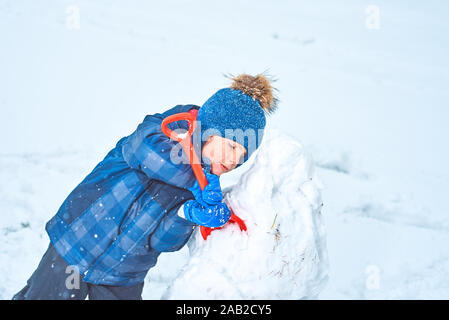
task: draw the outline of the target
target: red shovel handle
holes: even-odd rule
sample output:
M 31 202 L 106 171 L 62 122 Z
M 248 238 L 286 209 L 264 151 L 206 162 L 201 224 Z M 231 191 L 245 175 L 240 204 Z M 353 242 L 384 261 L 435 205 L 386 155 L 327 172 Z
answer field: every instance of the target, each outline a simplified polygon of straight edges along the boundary
M 231 211 L 231 216 L 229 221 L 227 222 L 230 223 L 237 223 L 240 228 L 241 231 L 246 231 L 247 229 L 246 225 L 243 220 L 233 213 L 232 209 L 230 209 Z M 213 231 L 220 229 L 221 229 L 225 226 L 213 228 L 203 227 L 205 226 L 200 226 L 200 231 L 202 236 L 205 241 L 207 238 L 211 233 Z
M 180 113 L 169 116 L 163 119 L 161 126 L 162 132 L 173 140 L 180 142 L 189 157 L 189 160 L 196 178 L 202 191 L 208 183 L 208 182 L 200 163 L 191 143 L 191 137 L 196 127 L 196 122 L 197 110 L 193 109 L 186 113 Z M 168 128 L 168 124 L 185 119 L 188 123 L 188 132 L 182 137 L 178 134 Z M 234 214 L 231 208 L 231 216 L 229 222 L 238 224 L 241 230 L 246 231 L 247 229 L 244 221 Z M 221 227 L 211 228 L 200 226 L 200 231 L 205 241 L 212 231 L 223 228 Z
M 196 114 L 188 112 L 186 113 L 180 113 L 169 116 L 163 119 L 161 126 L 162 132 L 169 137 L 174 140 L 180 142 L 189 157 L 189 160 L 196 178 L 202 191 L 208 183 L 199 161 L 197 155 L 194 151 L 191 142 L 191 137 L 196 127 Z M 187 133 L 184 137 L 181 137 L 176 133 L 168 128 L 168 124 L 182 120 L 187 120 L 189 129 Z

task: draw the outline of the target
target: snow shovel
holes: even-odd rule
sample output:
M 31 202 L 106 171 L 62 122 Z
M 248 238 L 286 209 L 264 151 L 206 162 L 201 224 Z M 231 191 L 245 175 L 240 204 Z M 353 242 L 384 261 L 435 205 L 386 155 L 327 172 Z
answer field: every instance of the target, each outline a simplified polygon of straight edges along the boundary
M 196 153 L 191 142 L 191 137 L 196 127 L 197 109 L 193 109 L 188 112 L 175 114 L 167 117 L 162 121 L 161 128 L 163 133 L 172 139 L 179 142 L 181 144 L 189 158 L 190 163 L 201 190 L 203 190 L 208 183 L 207 179 L 204 173 Z M 168 128 L 168 124 L 182 120 L 187 120 L 189 129 L 186 134 L 179 135 Z M 234 214 L 230 207 L 231 215 L 229 222 L 227 223 L 237 223 L 242 231 L 246 231 L 247 228 L 243 220 Z M 223 228 L 225 226 L 212 228 L 200 226 L 200 233 L 205 241 L 212 231 Z

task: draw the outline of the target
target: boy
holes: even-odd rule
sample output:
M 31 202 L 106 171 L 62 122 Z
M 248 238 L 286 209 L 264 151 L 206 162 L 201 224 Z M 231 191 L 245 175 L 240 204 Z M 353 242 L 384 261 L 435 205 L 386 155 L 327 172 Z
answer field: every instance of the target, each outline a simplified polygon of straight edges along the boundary
M 119 140 L 116 146 L 70 194 L 55 215 L 45 226 L 50 239 L 50 244 L 39 265 L 22 290 L 15 295 L 12 299 L 84 299 L 88 296 L 92 299 L 141 299 L 144 279 L 149 269 L 154 266 L 160 253 L 179 250 L 184 246 L 196 226 L 217 227 L 224 225 L 230 219 L 230 211 L 223 199 L 219 178 L 221 174 L 231 171 L 245 162 L 260 144 L 266 122 L 265 114 L 275 111 L 277 100 L 273 95 L 271 83 L 264 75 L 252 76 L 244 74 L 230 78 L 234 81 L 229 88 L 220 89 L 200 107 L 195 105 L 179 105 L 161 114 L 147 115 L 144 120 L 132 134 Z M 179 144 L 162 134 L 161 123 L 166 116 L 188 111 L 197 115 L 197 129 L 194 134 L 201 134 L 201 139 L 192 139 L 208 181 L 207 187 L 201 190 L 188 161 L 173 161 L 178 152 L 173 152 Z M 186 121 L 179 121 L 168 125 L 171 130 L 188 129 Z M 198 141 L 206 141 L 201 147 Z

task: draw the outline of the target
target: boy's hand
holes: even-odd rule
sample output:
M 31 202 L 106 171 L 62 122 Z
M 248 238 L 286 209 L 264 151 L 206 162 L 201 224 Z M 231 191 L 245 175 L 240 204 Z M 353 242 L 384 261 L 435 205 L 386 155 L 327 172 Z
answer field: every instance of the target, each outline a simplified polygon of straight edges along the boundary
M 205 205 L 195 200 L 188 200 L 184 205 L 179 208 L 178 215 L 181 217 L 186 219 L 199 225 L 212 228 L 216 227 L 220 227 L 227 223 L 231 216 L 231 212 L 226 203 L 222 202 L 214 205 Z
M 203 169 L 207 179 L 208 183 L 202 191 L 197 180 L 191 188 L 187 188 L 193 193 L 196 201 L 197 201 L 204 206 L 215 205 L 221 203 L 223 199 L 223 195 L 220 184 L 219 177 L 217 175 L 210 173 Z

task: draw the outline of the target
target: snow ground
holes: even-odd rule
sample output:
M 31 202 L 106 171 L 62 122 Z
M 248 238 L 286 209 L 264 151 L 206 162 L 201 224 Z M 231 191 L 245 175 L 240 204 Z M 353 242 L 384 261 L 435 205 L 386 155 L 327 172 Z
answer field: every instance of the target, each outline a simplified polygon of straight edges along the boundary
M 446 35 L 449 29 L 447 15 L 449 4 L 438 1 L 410 1 L 406 2 L 350 0 L 342 2 L 326 1 L 259 1 L 255 2 L 167 1 L 160 3 L 144 1 L 45 1 L 5 0 L 0 3 L 0 84 L 3 89 L 0 95 L 0 132 L 3 138 L 0 156 L 0 201 L 2 212 L 0 226 L 0 298 L 7 299 L 24 286 L 49 243 L 43 227 L 70 192 L 94 167 L 121 137 L 131 133 L 144 116 L 180 104 L 192 103 L 201 104 L 218 89 L 229 85 L 222 73 L 257 73 L 267 69 L 277 78 L 280 102 L 279 110 L 271 119 L 270 126 L 293 136 L 306 145 L 316 162 L 317 172 L 324 184 L 322 210 L 326 227 L 330 269 L 329 282 L 319 297 L 323 299 L 410 299 L 449 298 L 449 253 L 447 249 L 449 233 L 447 194 L 449 184 L 448 119 L 448 44 Z M 189 253 L 186 249 L 160 257 L 160 265 L 149 273 L 144 293 L 145 298 L 158 300 L 186 261 Z M 380 29 L 366 28 L 368 5 L 379 7 Z M 232 186 L 251 164 L 247 164 L 222 179 L 223 186 Z M 73 12 L 79 9 L 80 29 L 73 22 Z

